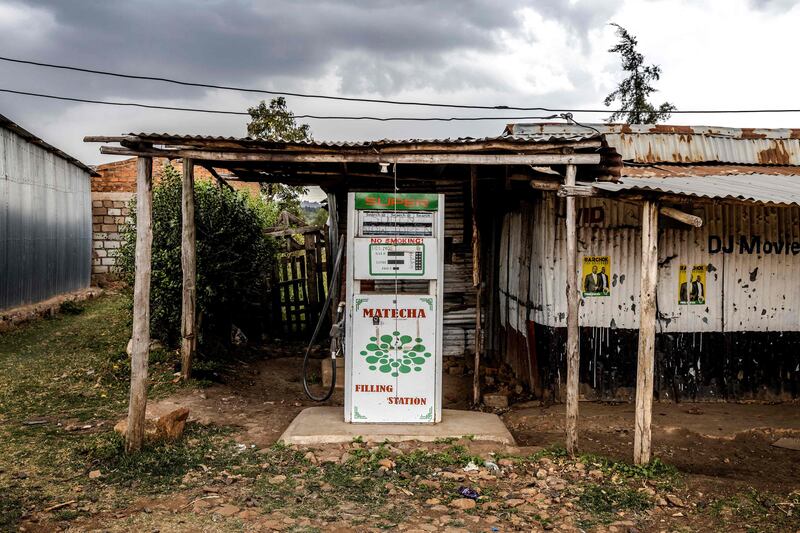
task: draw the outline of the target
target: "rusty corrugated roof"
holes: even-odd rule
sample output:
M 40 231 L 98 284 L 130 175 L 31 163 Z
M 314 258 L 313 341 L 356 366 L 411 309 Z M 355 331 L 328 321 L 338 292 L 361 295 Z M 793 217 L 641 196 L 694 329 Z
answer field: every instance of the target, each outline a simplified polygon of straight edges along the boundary
M 800 129 L 778 129 L 732 128 L 700 126 L 601 124 L 577 125 L 536 123 L 538 124 L 509 124 L 506 128 L 506 135 L 517 138 L 529 135 L 565 134 L 590 131 L 602 134 L 608 145 L 622 155 L 623 160 L 638 163 L 717 163 L 775 165 L 800 165 Z
M 143 141 L 172 144 L 190 142 L 196 142 L 204 144 L 225 143 L 245 145 L 251 147 L 262 147 L 266 148 L 290 146 L 332 148 L 366 148 L 386 146 L 419 145 L 448 145 L 457 144 L 461 145 L 497 142 L 521 144 L 557 142 L 569 143 L 600 138 L 600 134 L 590 130 L 567 132 L 553 132 L 520 136 L 506 135 L 479 138 L 467 137 L 436 139 L 413 138 L 409 139 L 388 139 L 353 141 L 316 140 L 298 141 L 286 141 L 268 140 L 249 137 L 186 135 L 167 133 L 128 133 L 127 136 L 135 137 Z
M 623 177 L 617 182 L 592 182 L 593 188 L 616 193 L 623 191 L 649 191 L 667 194 L 715 199 L 739 200 L 780 205 L 800 205 L 800 175 L 783 175 L 756 173 L 748 174 L 654 177 Z
M 780 166 L 728 164 L 705 164 L 701 165 L 669 164 L 629 165 L 623 167 L 620 174 L 624 177 L 691 177 L 741 175 L 773 175 L 800 176 L 800 166 Z

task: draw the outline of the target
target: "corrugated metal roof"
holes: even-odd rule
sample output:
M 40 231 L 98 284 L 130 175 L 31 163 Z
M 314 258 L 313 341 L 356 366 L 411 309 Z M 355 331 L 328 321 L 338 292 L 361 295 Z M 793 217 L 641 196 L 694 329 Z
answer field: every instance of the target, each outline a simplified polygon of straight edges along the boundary
M 769 165 L 800 165 L 800 129 L 776 129 L 730 128 L 703 126 L 601 124 L 577 125 L 544 124 L 509 124 L 506 128 L 506 134 L 515 137 L 576 133 L 590 131 L 602 133 L 609 146 L 615 148 L 625 161 L 641 163 L 697 163 L 708 162 Z
M 477 138 L 465 137 L 438 139 L 425 139 L 421 138 L 403 139 L 390 139 L 351 141 L 317 140 L 299 141 L 276 141 L 247 137 L 187 135 L 164 133 L 130 133 L 126 135 L 152 142 L 165 142 L 170 144 L 184 142 L 217 143 L 231 143 L 252 146 L 272 147 L 277 146 L 294 146 L 332 148 L 365 148 L 385 146 L 416 145 L 476 144 L 496 142 L 527 144 L 534 143 L 563 142 L 567 143 L 600 138 L 600 134 L 590 130 L 567 132 L 551 132 L 539 134 L 528 134 L 520 136 L 510 135 Z
M 93 176 L 98 175 L 93 169 L 80 161 L 57 148 L 51 145 L 6 117 L 0 114 L 0 126 L 13 132 L 31 143 L 36 145 L 53 154 L 86 171 Z
M 629 177 L 674 177 L 681 176 L 688 177 L 746 175 L 760 174 L 765 175 L 800 175 L 800 167 L 796 166 L 737 165 L 719 165 L 715 164 L 697 165 L 680 165 L 672 164 L 650 165 L 629 165 L 621 169 L 621 175 Z
M 689 177 L 682 176 L 664 177 L 624 177 L 618 182 L 592 182 L 593 187 L 604 191 L 617 192 L 628 190 L 653 191 L 661 193 L 708 198 L 741 200 L 772 204 L 791 205 L 800 205 L 800 175 L 738 174 L 733 175 L 699 176 Z

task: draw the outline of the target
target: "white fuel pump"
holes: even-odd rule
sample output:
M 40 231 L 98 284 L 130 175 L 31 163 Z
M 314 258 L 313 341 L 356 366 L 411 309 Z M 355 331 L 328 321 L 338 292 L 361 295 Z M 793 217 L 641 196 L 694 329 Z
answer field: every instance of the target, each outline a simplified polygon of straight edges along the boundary
M 444 237 L 444 195 L 416 193 L 359 193 L 348 194 L 346 287 L 345 382 L 345 421 L 355 423 L 435 423 L 441 421 L 442 376 L 442 318 Z

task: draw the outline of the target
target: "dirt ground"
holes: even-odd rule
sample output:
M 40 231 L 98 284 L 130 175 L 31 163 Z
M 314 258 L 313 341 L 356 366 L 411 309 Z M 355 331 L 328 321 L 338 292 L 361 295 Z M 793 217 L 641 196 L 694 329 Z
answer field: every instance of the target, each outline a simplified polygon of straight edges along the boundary
M 707 484 L 736 489 L 746 487 L 782 491 L 788 488 L 800 488 L 800 452 L 775 447 L 771 444 L 783 436 L 800 436 L 800 404 L 678 403 L 655 403 L 653 410 L 653 455 Z M 300 379 L 301 357 L 281 357 L 242 364 L 225 382 L 200 390 L 186 390 L 148 406 L 149 413 L 158 416 L 182 406 L 190 408 L 191 418 L 202 423 L 241 427 L 242 431 L 236 437 L 240 442 L 262 448 L 274 444 L 301 409 L 318 404 L 305 397 Z M 601 454 L 619 460 L 630 461 L 632 452 L 634 408 L 632 404 L 613 404 L 583 401 L 580 406 L 580 447 L 582 452 Z M 520 446 L 550 447 L 563 444 L 564 406 L 528 407 L 521 403 L 521 408 L 513 406 L 500 414 Z M 466 409 L 471 392 L 471 375 L 455 376 L 445 373 L 443 381 L 444 408 Z M 339 388 L 325 405 L 343 405 L 343 393 Z
M 345 398 L 341 389 L 337 389 L 329 401 L 320 403 L 309 400 L 304 393 L 301 380 L 302 357 L 281 357 L 251 362 L 241 362 L 235 373 L 224 377 L 223 382 L 204 389 L 186 390 L 162 400 L 148 404 L 148 415 L 159 416 L 181 407 L 189 407 L 190 419 L 205 424 L 240 427 L 243 431 L 236 437 L 240 442 L 262 448 L 275 443 L 289 424 L 303 408 L 318 405 L 342 406 Z M 468 378 L 444 374 L 443 379 L 444 408 L 463 409 L 468 408 L 467 399 L 471 394 L 471 382 Z M 318 385 L 313 388 L 320 395 L 323 389 Z
M 653 454 L 695 480 L 719 489 L 734 490 L 750 487 L 766 490 L 800 489 L 800 451 L 778 448 L 771 445 L 782 436 L 800 436 L 800 404 L 681 403 L 677 404 L 655 403 L 653 407 Z M 620 460 L 632 460 L 634 407 L 630 404 L 611 404 L 581 402 L 579 423 L 581 451 L 600 454 Z M 545 446 L 557 443 L 562 439 L 564 428 L 564 406 L 557 405 L 547 408 L 528 408 L 512 410 L 505 414 L 504 420 L 519 444 Z

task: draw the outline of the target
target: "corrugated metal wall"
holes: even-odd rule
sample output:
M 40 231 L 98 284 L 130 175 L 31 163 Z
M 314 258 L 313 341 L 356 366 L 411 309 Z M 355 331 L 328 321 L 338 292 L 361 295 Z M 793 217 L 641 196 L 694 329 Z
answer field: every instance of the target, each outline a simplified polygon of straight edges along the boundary
M 770 380 L 771 391 L 781 394 L 787 386 L 796 388 L 799 356 L 792 356 L 800 322 L 800 208 L 696 202 L 693 212 L 704 218 L 703 228 L 692 228 L 661 216 L 659 233 L 658 330 L 661 335 L 659 377 L 662 388 L 673 387 L 676 398 L 690 389 L 692 394 L 738 394 L 746 380 L 752 396 Z M 548 192 L 539 199 L 505 215 L 500 240 L 498 294 L 499 320 L 507 339 L 503 357 L 527 382 L 538 357 L 540 364 L 549 365 L 550 378 L 558 382 L 563 359 L 561 337 L 566 323 L 564 202 Z M 581 298 L 580 323 L 582 330 L 582 381 L 593 387 L 609 389 L 629 382 L 635 374 L 635 349 L 638 326 L 641 207 L 636 204 L 597 199 L 578 199 L 578 269 L 584 256 L 611 256 L 610 296 Z M 692 265 L 704 265 L 707 270 L 704 305 L 679 305 L 679 273 L 682 263 L 691 271 Z M 531 342 L 530 337 L 537 330 L 541 337 Z M 760 343 L 770 348 L 752 351 Z M 573 275 L 580 281 L 580 270 Z
M 695 213 L 703 217 L 705 224 L 700 228 L 691 228 L 662 217 L 659 235 L 659 267 L 658 297 L 659 326 L 665 332 L 734 331 L 800 331 L 800 224 L 800 208 L 753 205 L 699 203 Z M 548 194 L 529 209 L 506 214 L 501 238 L 500 291 L 501 322 L 524 334 L 527 310 L 520 310 L 517 302 L 529 302 L 531 319 L 540 324 L 555 327 L 566 326 L 564 209 L 554 195 Z M 638 328 L 638 310 L 640 257 L 640 208 L 637 204 L 595 199 L 579 199 L 578 208 L 581 218 L 578 237 L 578 265 L 580 269 L 583 256 L 611 256 L 610 296 L 582 298 L 580 324 L 585 327 Z M 679 269 L 681 265 L 706 265 L 706 305 L 678 305 Z M 529 273 L 519 271 L 526 250 L 521 250 L 522 243 L 531 241 Z M 726 248 L 733 238 L 733 250 L 729 253 L 709 249 L 709 238 L 716 249 L 717 237 Z M 522 295 L 519 279 L 530 277 L 529 292 Z M 761 253 L 747 252 L 754 239 L 761 244 Z M 592 213 L 602 213 L 603 222 L 591 223 Z M 799 243 L 793 253 L 791 243 Z M 574 276 L 580 281 L 580 270 Z M 742 237 L 747 245 L 742 248 Z
M 46 150 L 27 141 L 15 133 L 0 127 L 0 309 L 37 302 L 58 294 L 89 286 L 91 258 L 91 213 L 90 178 L 87 172 Z

